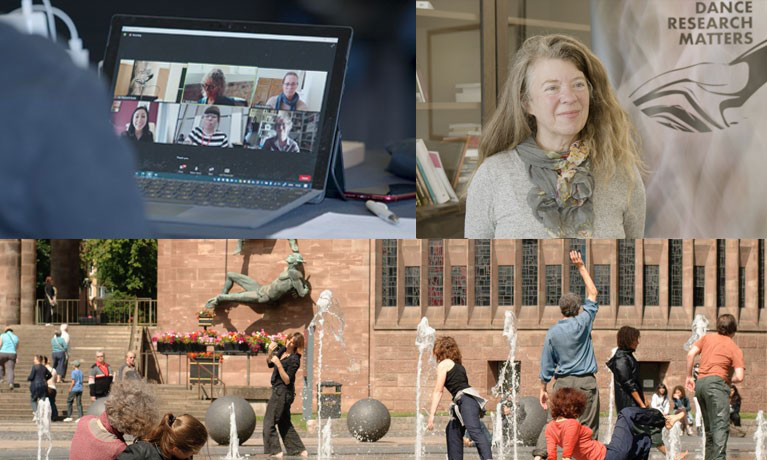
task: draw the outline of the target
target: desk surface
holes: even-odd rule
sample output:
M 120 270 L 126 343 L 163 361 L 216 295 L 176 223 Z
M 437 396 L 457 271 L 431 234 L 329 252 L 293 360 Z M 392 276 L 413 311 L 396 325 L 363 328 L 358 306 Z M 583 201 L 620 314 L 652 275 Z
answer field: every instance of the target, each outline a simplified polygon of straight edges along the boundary
M 321 203 L 303 205 L 273 221 L 254 229 L 160 223 L 154 226 L 159 237 L 167 238 L 194 237 L 219 238 L 269 238 L 273 237 L 310 238 L 415 238 L 414 225 L 393 225 L 380 219 L 375 227 L 359 225 L 360 217 L 374 216 L 367 209 L 363 201 L 325 198 Z M 345 171 L 346 189 L 411 182 L 384 171 L 390 157 L 385 150 L 366 150 L 365 162 Z M 416 219 L 415 199 L 390 203 L 389 208 L 401 219 Z M 321 231 L 306 223 L 327 213 L 334 213 L 334 228 L 324 227 Z

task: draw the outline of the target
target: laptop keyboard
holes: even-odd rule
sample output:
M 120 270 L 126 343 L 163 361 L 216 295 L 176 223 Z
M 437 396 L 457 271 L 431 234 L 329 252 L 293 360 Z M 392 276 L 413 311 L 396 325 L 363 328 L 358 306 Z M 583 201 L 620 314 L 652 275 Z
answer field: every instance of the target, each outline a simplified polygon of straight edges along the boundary
M 306 194 L 310 189 L 289 188 L 226 184 L 196 181 L 138 178 L 138 185 L 145 198 L 154 201 L 224 207 L 253 209 L 276 210 Z

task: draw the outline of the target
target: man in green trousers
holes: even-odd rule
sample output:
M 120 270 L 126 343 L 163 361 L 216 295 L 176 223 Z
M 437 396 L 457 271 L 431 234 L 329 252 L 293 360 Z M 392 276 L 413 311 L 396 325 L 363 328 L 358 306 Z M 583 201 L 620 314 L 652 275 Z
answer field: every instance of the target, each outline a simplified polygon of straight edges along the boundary
M 717 321 L 717 334 L 707 334 L 696 342 L 687 354 L 687 370 L 686 385 L 688 390 L 694 391 L 701 407 L 706 439 L 705 460 L 725 460 L 726 450 L 729 433 L 729 399 L 730 385 L 743 382 L 745 367 L 742 351 L 733 340 L 737 327 L 735 317 L 730 314 L 722 314 Z M 693 378 L 693 369 L 695 358 L 699 353 L 701 355 L 697 383 Z

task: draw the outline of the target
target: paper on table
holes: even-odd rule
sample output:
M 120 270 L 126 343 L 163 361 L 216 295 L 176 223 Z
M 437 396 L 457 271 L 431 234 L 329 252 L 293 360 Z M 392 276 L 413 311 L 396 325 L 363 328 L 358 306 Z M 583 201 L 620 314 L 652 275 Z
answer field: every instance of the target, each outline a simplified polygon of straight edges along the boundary
M 391 224 L 376 216 L 354 215 L 329 212 L 294 227 L 281 229 L 268 237 L 273 238 L 377 238 L 416 238 L 416 218 L 400 218 L 398 224 Z

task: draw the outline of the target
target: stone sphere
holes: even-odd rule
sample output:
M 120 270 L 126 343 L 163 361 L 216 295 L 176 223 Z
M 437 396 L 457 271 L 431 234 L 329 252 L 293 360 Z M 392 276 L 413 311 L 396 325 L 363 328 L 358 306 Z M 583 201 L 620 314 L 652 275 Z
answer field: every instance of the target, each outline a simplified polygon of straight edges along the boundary
M 540 433 L 543 429 L 546 423 L 547 417 L 547 412 L 541 406 L 537 397 L 523 397 L 519 398 L 518 415 L 518 431 L 520 438 L 525 446 L 535 446 Z
M 91 403 L 85 415 L 90 415 L 98 417 L 105 411 L 105 402 L 108 397 L 101 397 L 92 402 Z
M 390 427 L 391 419 L 389 411 L 380 401 L 371 398 L 367 398 L 357 401 L 350 409 L 347 416 L 347 424 L 349 432 L 359 441 L 374 442 L 385 436 Z
M 256 415 L 249 403 L 241 397 L 237 396 L 225 396 L 215 400 L 209 407 L 206 413 L 205 420 L 205 424 L 208 430 L 210 437 L 220 445 L 228 445 L 230 440 L 230 408 L 232 403 L 234 403 L 235 418 L 239 443 L 241 444 L 248 440 L 253 433 L 256 427 Z

